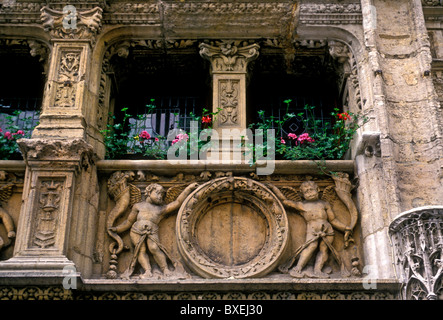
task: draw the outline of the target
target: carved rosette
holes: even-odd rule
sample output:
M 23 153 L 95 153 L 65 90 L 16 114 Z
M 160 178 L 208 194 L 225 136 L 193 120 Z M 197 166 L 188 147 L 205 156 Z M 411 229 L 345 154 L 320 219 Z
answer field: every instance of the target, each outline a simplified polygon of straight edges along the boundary
M 289 231 L 286 213 L 281 203 L 273 193 L 264 185 L 251 179 L 240 177 L 223 177 L 211 181 L 201 186 L 188 196 L 178 212 L 176 230 L 179 251 L 189 267 L 200 276 L 207 278 L 246 278 L 263 276 L 270 272 L 277 267 L 288 245 Z M 217 239 L 230 239 L 228 251 L 225 246 L 222 252 L 216 252 L 223 246 L 217 244 Z M 214 241 L 212 246 L 205 241 L 200 241 L 208 231 Z M 247 229 L 245 221 L 255 220 L 255 228 Z
M 442 297 L 443 293 L 443 206 L 431 206 L 413 209 L 398 216 L 389 226 L 389 233 L 394 249 L 394 253 L 395 263 L 398 275 L 403 284 L 402 294 L 404 299 L 409 300 L 435 300 Z

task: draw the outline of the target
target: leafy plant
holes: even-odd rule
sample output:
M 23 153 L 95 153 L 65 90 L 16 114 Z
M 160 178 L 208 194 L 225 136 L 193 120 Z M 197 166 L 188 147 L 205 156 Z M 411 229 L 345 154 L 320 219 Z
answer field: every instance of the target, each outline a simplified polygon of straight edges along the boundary
M 275 147 L 279 146 L 285 140 L 282 136 L 283 126 L 287 121 L 297 116 L 293 113 L 289 113 L 289 107 L 292 100 L 289 99 L 282 102 L 286 105 L 286 109 L 284 113 L 283 119 L 279 119 L 278 117 L 272 116 L 267 117 L 264 110 L 257 111 L 260 122 L 250 124 L 248 128 L 255 131 L 255 141 L 248 142 L 246 145 L 246 153 L 250 158 L 254 162 L 258 160 L 274 160 L 275 154 Z M 275 134 L 270 136 L 266 133 L 271 129 L 275 129 Z M 273 139 L 275 141 L 268 141 L 269 138 Z
M 248 148 L 254 155 L 253 162 L 258 161 L 256 154 L 263 155 L 261 159 L 269 159 L 276 154 L 268 154 L 270 144 L 274 144 L 276 153 L 285 159 L 294 160 L 311 160 L 318 161 L 342 159 L 350 148 L 350 144 L 356 131 L 368 120 L 365 118 L 361 118 L 356 114 L 345 112 L 340 113 L 339 109 L 335 108 L 331 115 L 332 121 L 325 123 L 315 115 L 315 106 L 306 105 L 303 112 L 296 115 L 288 112 L 291 100 L 285 100 L 286 110 L 283 119 L 278 119 L 272 116 L 266 118 L 265 111 L 259 111 L 258 114 L 261 121 L 250 125 L 249 129 L 259 129 L 259 135 L 255 134 L 255 141 L 263 141 L 263 143 L 249 143 Z M 289 120 L 295 117 L 302 119 L 304 130 L 302 134 L 291 133 L 283 135 L 283 125 Z M 264 135 L 267 129 L 275 128 L 276 134 L 270 137 Z M 271 137 L 274 141 L 269 141 Z
M 323 160 L 342 159 L 350 147 L 351 142 L 355 133 L 368 119 L 362 118 L 355 114 L 346 112 L 340 113 L 337 107 L 331 114 L 332 121 L 323 125 L 321 120 L 317 119 L 314 112 L 315 107 L 306 105 L 305 108 L 306 113 L 299 113 L 298 116 L 302 118 L 305 114 L 308 116 L 303 121 L 305 128 L 305 132 L 298 136 L 293 133 L 288 134 L 287 139 L 279 144 L 277 151 L 287 159 L 294 160 L 304 159 L 317 160 Z
M 0 160 L 7 160 L 16 157 L 20 156 L 20 151 L 17 144 L 17 140 L 23 138 L 30 138 L 30 134 L 33 130 L 32 121 L 32 117 L 29 117 L 20 119 L 20 115 L 21 115 L 23 111 L 17 110 L 11 115 L 5 116 L 5 122 L 6 126 L 4 130 L 0 128 Z M 23 126 L 19 126 L 18 123 L 19 121 L 23 122 Z
M 173 146 L 176 143 L 180 143 L 179 147 L 176 151 L 176 157 L 185 147 L 187 151 L 187 157 L 190 159 L 194 159 L 199 157 L 199 153 L 203 153 L 209 150 L 211 146 L 211 131 L 214 123 L 218 114 L 221 110 L 221 108 L 214 112 L 210 112 L 207 108 L 203 108 L 201 117 L 192 112 L 191 111 L 189 115 L 192 123 L 199 125 L 193 133 L 192 128 L 188 135 L 188 133 L 182 129 L 180 131 L 180 127 L 177 121 L 177 128 L 180 132 L 175 138 L 172 142 Z M 192 139 L 188 136 L 193 134 L 197 135 Z

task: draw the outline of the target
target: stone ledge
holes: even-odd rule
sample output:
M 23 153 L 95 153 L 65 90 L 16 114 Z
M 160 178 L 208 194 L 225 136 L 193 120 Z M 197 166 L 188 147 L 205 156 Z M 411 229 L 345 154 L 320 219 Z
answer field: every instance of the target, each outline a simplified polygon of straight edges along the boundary
M 266 167 L 266 164 L 262 165 L 251 165 L 244 163 L 237 164 L 230 162 L 224 162 L 216 163 L 205 160 L 188 160 L 181 163 L 174 163 L 168 160 L 101 160 L 96 162 L 98 171 L 107 172 L 111 172 L 121 170 L 127 170 L 131 171 L 142 170 L 146 170 L 160 174 L 167 174 L 175 173 L 179 170 L 186 173 L 199 172 L 208 170 L 221 171 L 231 171 L 235 174 L 240 173 L 256 171 L 257 167 Z M 314 160 L 275 160 L 275 167 L 274 174 L 319 174 L 320 172 L 318 165 Z M 354 173 L 354 160 L 327 160 L 323 162 L 317 161 L 325 166 L 327 170 L 349 173 Z

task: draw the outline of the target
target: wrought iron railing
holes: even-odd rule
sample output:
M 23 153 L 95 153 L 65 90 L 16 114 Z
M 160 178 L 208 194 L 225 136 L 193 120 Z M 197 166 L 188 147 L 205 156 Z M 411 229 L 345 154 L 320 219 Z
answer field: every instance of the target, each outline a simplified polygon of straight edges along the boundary
M 263 110 L 265 111 L 265 117 L 267 120 L 274 119 L 274 125 L 270 128 L 277 130 L 279 129 L 277 123 L 284 119 L 285 115 L 291 113 L 297 115 L 285 122 L 282 128 L 282 136 L 287 136 L 288 133 L 294 133 L 298 135 L 304 133 L 309 127 L 302 121 L 309 118 L 308 113 L 304 106 L 316 106 L 313 111 L 315 115 L 315 119 L 319 121 L 319 126 L 324 127 L 329 126 L 331 122 L 331 113 L 334 107 L 326 103 L 322 97 L 314 97 L 295 96 L 290 97 L 270 97 L 262 99 L 254 107 L 254 111 L 256 111 L 258 116 L 258 111 Z M 260 120 L 257 116 L 255 122 L 259 122 Z M 291 102 L 286 103 L 288 100 Z M 301 116 L 298 114 L 304 114 Z
M 13 128 L 23 130 L 30 134 L 33 128 L 38 124 L 42 100 L 39 98 L 8 98 L 4 97 L 0 99 L 0 127 L 3 131 L 7 131 Z
M 203 105 L 200 98 L 196 97 L 172 96 L 165 96 L 163 97 L 153 97 L 150 104 L 155 105 L 155 109 L 145 108 L 143 110 L 141 106 L 136 106 L 129 112 L 132 114 L 136 114 L 136 116 L 130 118 L 129 122 L 131 129 L 130 135 L 135 135 L 145 129 L 151 136 L 158 136 L 167 137 L 169 132 L 174 129 L 180 128 L 186 131 L 190 131 L 190 123 L 193 118 L 191 114 L 200 115 Z

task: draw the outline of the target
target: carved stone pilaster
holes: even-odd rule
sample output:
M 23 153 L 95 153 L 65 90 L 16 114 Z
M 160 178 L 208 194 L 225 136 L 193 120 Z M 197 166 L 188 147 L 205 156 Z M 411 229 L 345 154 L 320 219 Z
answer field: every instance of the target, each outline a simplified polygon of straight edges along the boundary
M 23 190 L 23 203 L 18 223 L 17 236 L 13 258 L 0 264 L 0 274 L 14 276 L 62 276 L 64 267 L 74 265 L 67 257 L 68 244 L 71 225 L 71 216 L 76 200 L 76 183 L 79 178 L 83 179 L 90 175 L 93 159 L 92 147 L 82 139 L 64 140 L 34 139 L 19 139 L 18 143 L 27 164 L 27 168 Z M 74 213 L 81 216 L 82 212 Z M 77 191 L 79 198 L 83 197 Z
M 248 63 L 257 58 L 259 54 L 259 44 L 250 44 L 232 40 L 228 41 L 217 42 L 213 44 L 200 43 L 200 55 L 204 58 L 209 60 L 211 64 L 211 68 L 213 87 L 213 111 L 219 113 L 214 124 L 214 129 L 233 129 L 241 131 L 246 129 L 246 84 L 248 68 Z M 241 141 L 233 141 L 231 145 L 239 145 Z M 220 139 L 225 139 L 219 132 Z M 230 140 L 230 137 L 225 140 Z
M 390 225 L 389 232 L 394 249 L 394 261 L 398 276 L 403 284 L 402 293 L 403 299 L 410 300 L 431 300 L 442 299 L 443 293 L 443 206 L 431 206 L 416 208 L 406 212 L 398 216 Z

